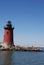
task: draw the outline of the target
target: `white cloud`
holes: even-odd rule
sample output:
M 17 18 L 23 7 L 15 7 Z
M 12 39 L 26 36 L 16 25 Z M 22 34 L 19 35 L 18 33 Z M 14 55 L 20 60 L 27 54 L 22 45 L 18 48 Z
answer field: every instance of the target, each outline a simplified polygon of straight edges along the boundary
M 44 40 L 31 40 L 33 41 L 25 40 L 27 41 L 23 40 L 16 40 L 15 43 L 15 45 L 19 45 L 23 46 L 21 45 L 30 46 L 44 46 Z

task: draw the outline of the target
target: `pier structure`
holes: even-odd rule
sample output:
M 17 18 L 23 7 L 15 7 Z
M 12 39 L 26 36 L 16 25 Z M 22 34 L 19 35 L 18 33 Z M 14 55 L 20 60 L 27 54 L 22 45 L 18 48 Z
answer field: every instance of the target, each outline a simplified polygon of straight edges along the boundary
M 14 37 L 13 33 L 14 27 L 12 27 L 11 21 L 8 21 L 7 25 L 6 23 L 6 27 L 4 27 L 4 34 L 3 45 L 4 48 L 8 48 L 12 46 L 13 44 L 14 46 L 14 42 L 13 35 Z

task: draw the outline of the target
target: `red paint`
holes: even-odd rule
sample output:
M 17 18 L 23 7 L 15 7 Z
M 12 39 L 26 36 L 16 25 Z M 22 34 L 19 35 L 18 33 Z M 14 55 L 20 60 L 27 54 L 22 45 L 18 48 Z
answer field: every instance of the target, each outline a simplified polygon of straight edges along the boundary
M 6 44 L 13 44 L 14 40 L 13 42 L 13 30 L 14 28 L 6 26 L 4 29 L 4 38 L 3 42 Z M 9 26 L 9 23 L 8 24 Z M 11 23 L 10 24 L 11 26 Z

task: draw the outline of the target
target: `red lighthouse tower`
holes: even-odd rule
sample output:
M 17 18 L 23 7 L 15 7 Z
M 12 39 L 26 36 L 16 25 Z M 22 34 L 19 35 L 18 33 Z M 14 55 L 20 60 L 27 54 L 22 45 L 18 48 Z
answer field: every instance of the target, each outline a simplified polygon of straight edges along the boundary
M 5 48 L 9 48 L 10 46 L 14 45 L 13 34 L 14 27 L 12 27 L 11 21 L 8 21 L 7 25 L 6 26 L 5 28 L 4 26 L 4 36 L 3 45 Z

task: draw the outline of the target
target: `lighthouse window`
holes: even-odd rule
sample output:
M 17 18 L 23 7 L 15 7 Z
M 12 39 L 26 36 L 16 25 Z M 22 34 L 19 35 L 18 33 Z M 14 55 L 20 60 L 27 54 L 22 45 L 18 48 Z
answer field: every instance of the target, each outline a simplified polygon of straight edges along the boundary
M 9 33 L 8 31 L 7 34 Z

